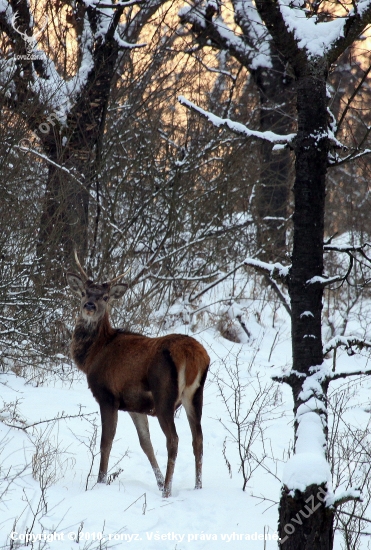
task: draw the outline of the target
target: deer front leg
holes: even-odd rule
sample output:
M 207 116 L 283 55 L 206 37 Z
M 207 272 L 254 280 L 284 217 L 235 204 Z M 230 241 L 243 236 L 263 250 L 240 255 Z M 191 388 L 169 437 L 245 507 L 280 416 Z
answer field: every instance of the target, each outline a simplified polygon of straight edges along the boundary
M 100 451 L 101 455 L 98 479 L 98 483 L 106 483 L 107 477 L 108 463 L 113 441 L 116 431 L 118 414 L 118 410 L 109 404 L 104 403 L 100 403 L 101 420 L 102 428 Z

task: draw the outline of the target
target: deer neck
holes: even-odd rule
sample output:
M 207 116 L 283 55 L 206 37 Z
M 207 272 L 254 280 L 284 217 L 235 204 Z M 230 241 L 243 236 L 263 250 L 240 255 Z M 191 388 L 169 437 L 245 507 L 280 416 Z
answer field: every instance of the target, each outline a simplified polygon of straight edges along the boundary
M 102 318 L 96 323 L 88 322 L 80 315 L 77 320 L 72 339 L 71 350 L 72 357 L 78 368 L 87 374 L 90 366 L 97 353 L 110 342 L 117 332 L 110 323 L 107 311 Z

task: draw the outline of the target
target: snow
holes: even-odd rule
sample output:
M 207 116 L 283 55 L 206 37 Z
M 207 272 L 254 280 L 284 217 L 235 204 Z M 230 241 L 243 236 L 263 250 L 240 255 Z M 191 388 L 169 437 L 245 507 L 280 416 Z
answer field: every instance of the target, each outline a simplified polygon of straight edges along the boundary
M 320 384 L 323 370 L 316 367 L 313 374 L 304 380 L 299 397 L 303 402 L 298 408 L 296 415 L 297 429 L 296 454 L 289 459 L 285 466 L 282 481 L 292 491 L 298 490 L 303 492 L 310 484 L 325 484 L 331 495 L 331 476 L 330 467 L 325 457 L 326 443 L 324 429 L 327 425 L 326 410 L 322 388 Z M 318 414 L 320 410 L 324 414 Z
M 222 405 L 210 377 L 206 387 L 203 422 L 205 444 L 203 490 L 194 491 L 194 465 L 190 431 L 184 410 L 175 421 L 180 438 L 179 449 L 173 484 L 173 496 L 167 500 L 162 499 L 149 464 L 139 446 L 134 428 L 128 415 L 120 412 L 117 433 L 112 452 L 111 463 L 121 459 L 120 465 L 125 471 L 110 485 L 96 485 L 90 478 L 89 489 L 84 491 L 91 461 L 87 447 L 92 430 L 89 421 L 77 419 L 58 421 L 47 439 L 51 445 L 66 450 L 58 475 L 60 479 L 47 491 L 48 511 L 34 527 L 32 533 L 55 533 L 64 535 L 64 540 L 53 540 L 52 548 L 70 549 L 69 537 L 74 537 L 83 521 L 82 534 L 76 548 L 83 548 L 89 537 L 102 532 L 110 544 L 128 542 L 132 548 L 143 549 L 176 548 L 209 548 L 212 539 L 216 548 L 225 541 L 243 547 L 243 540 L 250 540 L 251 549 L 260 549 L 264 528 L 271 538 L 276 532 L 276 510 L 271 510 L 257 521 L 256 517 L 259 501 L 249 495 L 253 491 L 258 495 L 269 486 L 279 489 L 279 482 L 265 472 L 259 481 L 249 483 L 248 492 L 242 492 L 234 450 L 227 445 L 227 454 L 232 463 L 233 477 L 229 477 L 222 454 L 223 430 L 218 420 Z M 37 421 L 41 418 L 53 418 L 61 409 L 76 414 L 81 403 L 84 413 L 94 413 L 93 417 L 97 418 L 97 406 L 84 380 L 74 382 L 71 387 L 33 387 L 25 385 L 21 379 L 6 375 L 7 386 L 3 387 L 2 396 L 6 402 L 21 398 L 20 410 L 30 421 Z M 40 493 L 39 483 L 33 478 L 29 468 L 12 490 L 11 499 L 1 509 L 0 546 L 13 530 L 21 536 L 32 523 L 32 515 L 29 509 L 21 515 L 26 503 L 21 501 L 22 490 L 32 504 L 37 505 Z M 26 434 L 0 424 L 0 441 L 6 443 L 6 451 L 1 456 L 3 466 L 18 469 L 25 459 L 29 464 L 36 450 Z M 247 360 L 251 352 L 243 352 L 242 347 L 217 337 L 212 331 L 196 336 L 212 354 L 214 363 L 227 354 L 232 362 L 238 353 Z M 156 454 L 163 469 L 166 459 L 165 441 L 156 419 L 150 418 L 150 428 Z M 277 536 L 267 542 L 267 549 L 275 549 Z M 129 456 L 121 458 L 128 448 Z M 97 458 L 93 468 L 96 476 Z M 14 529 L 13 524 L 15 518 L 19 518 Z
M 331 481 L 331 474 L 329 466 L 324 457 L 318 454 L 309 452 L 301 452 L 291 457 L 285 466 L 283 474 L 282 481 L 287 487 L 289 490 L 296 491 L 294 490 L 304 491 L 307 486 L 314 484 L 319 485 L 323 483 L 330 485 Z
M 314 317 L 313 313 L 309 311 L 303 311 L 305 312 L 301 313 L 300 318 L 309 317 Z
M 286 25 L 289 30 L 293 32 L 299 47 L 306 50 L 309 56 L 313 58 L 318 57 L 323 57 L 326 53 L 336 41 L 338 39 L 343 36 L 344 26 L 347 19 L 340 17 L 328 22 L 322 22 L 318 21 L 317 17 L 306 17 L 304 9 L 292 7 L 292 0 L 280 0 L 280 9 Z

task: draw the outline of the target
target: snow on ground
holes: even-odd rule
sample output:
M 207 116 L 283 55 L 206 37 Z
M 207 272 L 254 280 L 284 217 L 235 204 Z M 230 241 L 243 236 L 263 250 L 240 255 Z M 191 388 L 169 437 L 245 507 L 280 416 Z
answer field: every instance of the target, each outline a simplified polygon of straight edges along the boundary
M 277 508 L 284 465 L 292 451 L 293 427 L 292 401 L 289 387 L 272 382 L 271 377 L 278 367 L 286 369 L 290 366 L 291 348 L 287 315 L 282 308 L 272 316 L 271 310 L 258 317 L 251 308 L 246 310 L 245 323 L 251 334 L 246 343 L 240 344 L 224 339 L 216 330 L 199 328 L 194 335 L 207 349 L 213 361 L 205 388 L 203 416 L 204 450 L 203 490 L 194 491 L 194 463 L 190 432 L 184 410 L 177 414 L 176 425 L 179 437 L 179 448 L 173 483 L 173 497 L 162 499 L 149 463 L 141 450 L 130 416 L 121 411 L 110 461 L 111 473 L 123 469 L 110 485 L 95 484 L 99 461 L 98 444 L 93 451 L 96 456 L 92 467 L 92 452 L 89 447 L 94 431 L 94 421 L 98 428 L 98 443 L 100 435 L 98 409 L 84 378 L 76 379 L 69 385 L 57 381 L 37 388 L 12 374 L 0 374 L 0 491 L 0 548 L 10 548 L 9 535 L 14 531 L 15 547 L 23 547 L 24 533 L 51 537 L 47 549 L 81 549 L 116 548 L 183 550 L 235 548 L 258 550 L 277 548 Z M 238 382 L 242 390 L 241 419 L 250 411 L 244 426 L 248 437 L 259 407 L 260 419 L 255 426 L 249 458 L 245 463 L 248 480 L 244 491 L 238 448 L 234 439 L 237 432 L 226 410 L 234 411 L 232 386 Z M 365 378 L 354 393 L 350 419 L 357 426 L 366 425 L 369 415 L 365 410 L 371 383 Z M 25 432 L 5 425 L 12 422 L 9 407 L 1 413 L 2 400 L 6 403 L 17 403 L 18 423 L 24 418 L 28 424 L 65 415 L 78 415 L 80 408 L 86 416 L 39 424 Z M 164 473 L 166 461 L 165 439 L 156 419 L 150 418 L 152 440 L 159 463 Z M 355 359 L 339 352 L 337 361 L 346 365 Z M 178 325 L 174 331 L 189 333 L 189 325 Z M 337 534 L 335 548 L 341 550 L 341 537 Z M 34 543 L 34 548 L 44 548 L 42 541 Z M 357 363 L 365 363 L 367 358 L 357 357 Z M 39 487 L 47 485 L 44 496 Z M 265 533 L 270 540 L 262 541 Z

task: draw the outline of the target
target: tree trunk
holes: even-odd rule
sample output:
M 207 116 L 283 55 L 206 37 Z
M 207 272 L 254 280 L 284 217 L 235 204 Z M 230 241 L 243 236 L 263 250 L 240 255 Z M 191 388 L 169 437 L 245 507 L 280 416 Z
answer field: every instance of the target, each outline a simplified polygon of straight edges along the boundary
M 261 251 L 260 258 L 272 261 L 284 258 L 286 251 L 286 237 L 289 195 L 289 190 L 292 184 L 290 176 L 291 161 L 289 149 L 285 148 L 277 152 L 273 152 L 271 143 L 264 140 L 261 144 L 261 168 L 260 179 L 256 194 L 256 207 L 258 218 L 257 235 L 258 247 Z M 276 52 L 272 56 L 273 67 L 269 70 L 264 68 L 258 69 L 253 76 L 259 91 L 260 99 L 260 131 L 273 131 L 279 134 L 288 134 L 293 131 L 291 118 L 284 113 L 291 102 L 292 88 L 292 78 L 284 74 L 284 66 Z M 271 48 L 275 49 L 272 43 Z
M 315 277 L 321 277 L 323 273 L 323 258 L 325 183 L 329 147 L 327 129 L 326 70 L 324 60 L 308 63 L 306 73 L 298 77 L 297 93 L 298 132 L 295 145 L 296 163 L 296 178 L 294 186 L 295 203 L 292 266 L 290 271 L 289 286 L 292 314 L 292 331 L 293 365 L 289 383 L 292 387 L 294 398 L 296 453 L 313 445 L 313 456 L 317 458 L 315 435 L 306 430 L 303 442 L 303 432 L 298 432 L 299 423 L 308 411 L 320 432 L 324 445 L 318 445 L 320 458 L 325 459 L 327 436 L 327 416 L 326 411 L 327 383 L 318 378 L 312 386 L 310 378 L 323 361 L 321 330 L 321 321 L 323 286 L 318 282 L 308 282 Z M 279 533 L 284 550 L 331 550 L 333 545 L 333 512 L 317 497 L 318 493 L 326 494 L 325 482 L 321 485 L 313 484 L 306 488 L 304 493 L 284 486 L 281 495 Z M 307 456 L 298 454 L 299 460 L 306 460 Z M 314 510 L 310 515 L 305 506 Z M 297 415 L 299 407 L 301 416 Z M 312 437 L 314 442 L 308 441 Z
M 55 266 L 60 272 L 60 266 L 65 265 L 72 260 L 74 247 L 78 250 L 82 258 L 86 256 L 88 243 L 88 225 L 89 189 L 90 184 L 89 175 L 85 168 L 85 179 L 81 181 L 84 171 L 79 162 L 70 160 L 67 168 L 82 182 L 80 183 L 63 171 L 53 165 L 49 166 L 43 208 L 40 220 L 37 249 L 37 256 L 47 271 L 51 274 L 55 271 L 52 264 L 56 262 Z
M 286 489 L 282 489 L 281 500 L 279 512 L 279 528 L 280 544 L 283 550 L 329 550 L 333 548 L 333 512 L 324 505 L 326 490 L 323 486 L 312 485 L 306 488 L 305 492 L 296 491 L 294 496 Z

